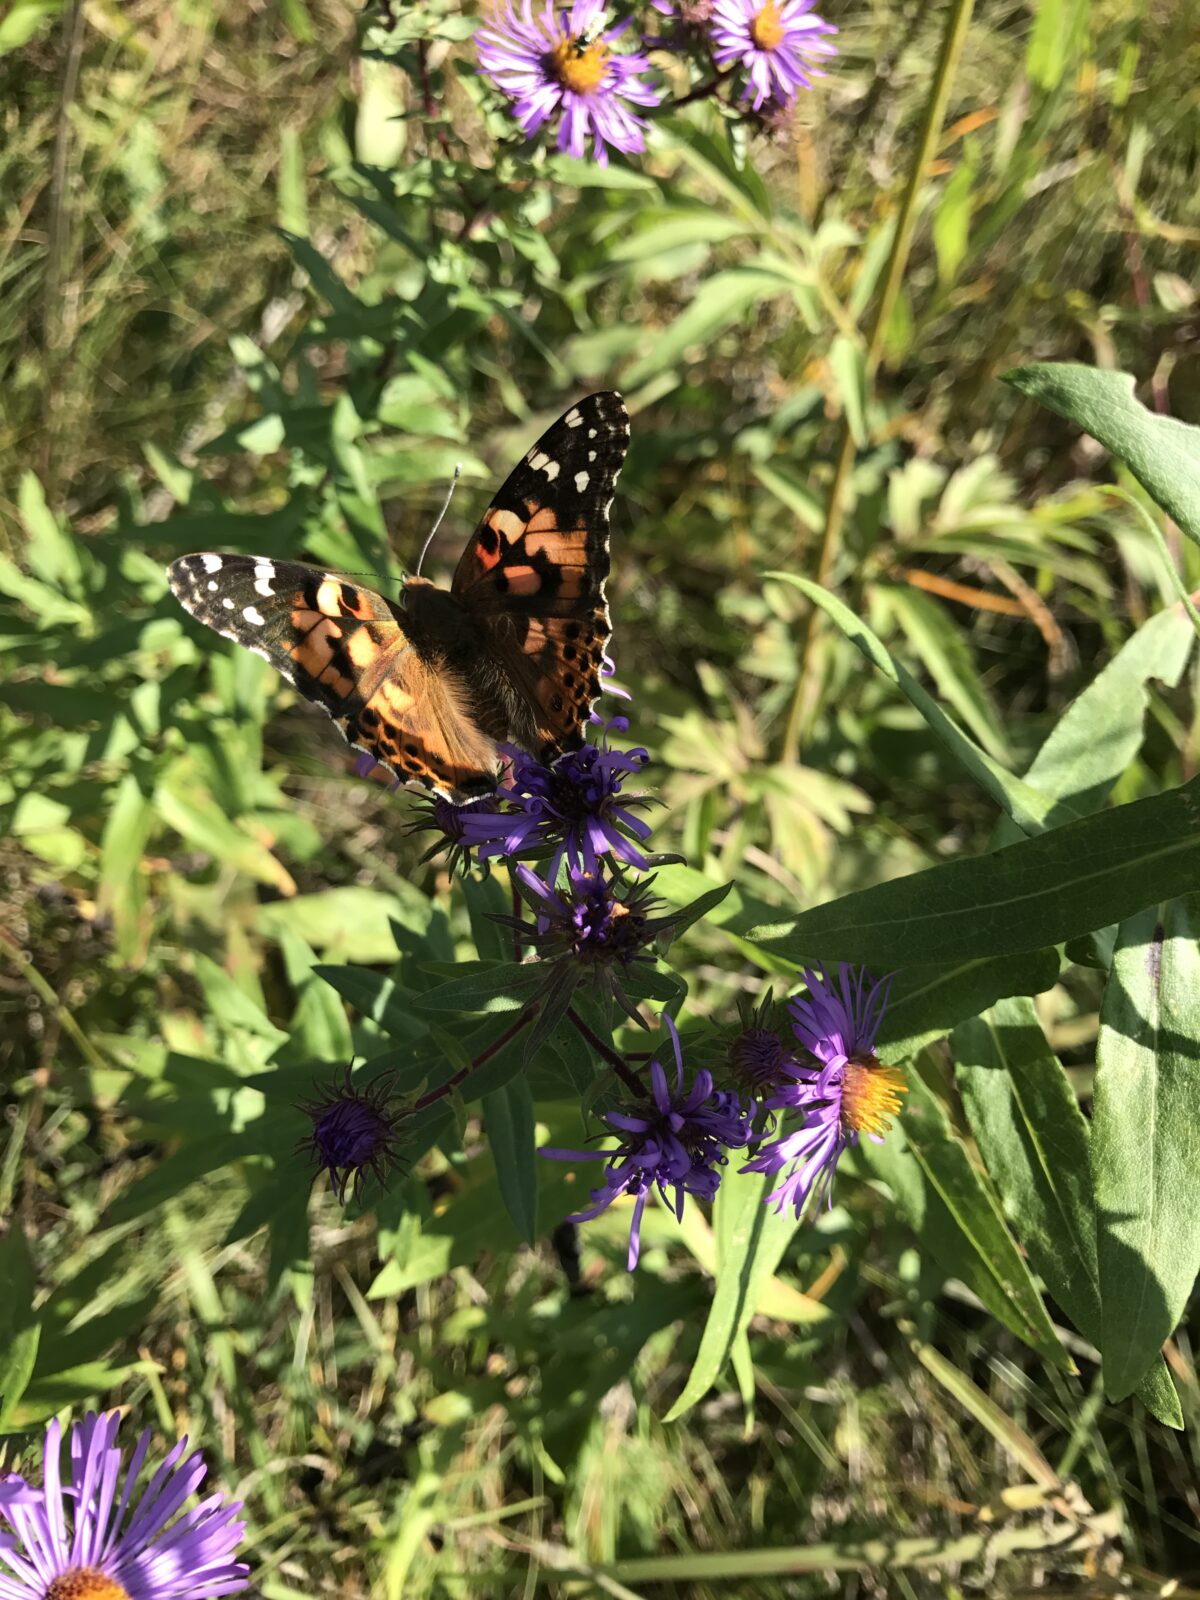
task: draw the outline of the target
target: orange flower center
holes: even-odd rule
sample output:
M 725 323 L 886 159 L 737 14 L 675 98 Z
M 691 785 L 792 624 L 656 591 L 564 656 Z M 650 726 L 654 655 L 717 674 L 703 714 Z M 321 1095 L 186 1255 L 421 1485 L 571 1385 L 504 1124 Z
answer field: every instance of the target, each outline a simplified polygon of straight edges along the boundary
M 589 41 L 584 38 L 568 37 L 555 46 L 551 54 L 552 70 L 564 87 L 586 96 L 600 87 L 606 74 L 609 50 L 602 40 Z
M 890 1119 L 900 1110 L 900 1096 L 906 1092 L 906 1086 L 900 1069 L 882 1065 L 874 1056 L 850 1060 L 844 1068 L 840 1117 L 843 1130 L 871 1134 L 882 1134 L 891 1127 Z
M 785 36 L 785 30 L 778 0 L 769 0 L 757 14 L 751 25 L 751 34 L 756 45 L 763 50 L 771 51 L 777 48 Z
M 103 1573 L 91 1568 L 70 1570 L 56 1577 L 45 1592 L 45 1600 L 130 1600 L 128 1592 L 122 1585 Z

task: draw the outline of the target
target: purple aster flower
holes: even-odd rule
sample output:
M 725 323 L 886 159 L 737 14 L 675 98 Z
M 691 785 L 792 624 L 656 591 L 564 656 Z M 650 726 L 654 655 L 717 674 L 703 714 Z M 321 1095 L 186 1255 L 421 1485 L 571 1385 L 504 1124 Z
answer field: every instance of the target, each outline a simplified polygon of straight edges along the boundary
M 604 1185 L 591 1193 L 592 1205 L 567 1219 L 576 1223 L 593 1219 L 623 1193 L 635 1196 L 627 1260 L 628 1270 L 636 1268 L 640 1248 L 640 1225 L 650 1191 L 656 1187 L 663 1201 L 681 1218 L 687 1193 L 709 1202 L 715 1197 L 728 1149 L 745 1146 L 751 1134 L 751 1118 L 734 1092 L 714 1091 L 712 1076 L 706 1069 L 697 1072 L 691 1088 L 685 1090 L 681 1048 L 673 1021 L 664 1013 L 675 1056 L 674 1088 L 657 1060 L 650 1062 L 651 1091 L 637 1101 L 605 1114 L 605 1119 L 620 1141 L 614 1151 L 580 1151 L 544 1148 L 540 1154 L 557 1160 L 605 1160 Z
M 515 924 L 525 940 L 534 945 L 543 960 L 566 954 L 585 964 L 627 966 L 644 957 L 643 952 L 661 930 L 670 925 L 671 918 L 656 918 L 651 913 L 661 905 L 650 892 L 653 879 L 637 883 L 608 878 L 600 866 L 594 872 L 568 867 L 567 884 L 559 891 L 522 863 L 515 866 L 516 877 L 537 917 L 536 925 Z
M 826 36 L 838 30 L 813 12 L 814 0 L 715 0 L 711 29 L 715 61 L 721 66 L 742 65 L 750 77 L 743 98 L 752 98 L 755 111 L 769 100 L 786 104 L 794 100 L 799 88 L 812 88 L 814 77 L 824 76 L 816 61 L 836 54 L 836 48 Z
M 640 77 L 650 68 L 648 58 L 641 53 L 615 54 L 614 45 L 627 24 L 604 32 L 605 0 L 578 0 L 559 12 L 550 0 L 535 14 L 531 0 L 525 0 L 520 10 L 512 0 L 504 0 L 478 34 L 478 57 L 481 68 L 511 101 L 513 114 L 528 139 L 552 118 L 558 117 L 558 149 L 582 159 L 590 136 L 597 164 L 607 165 L 609 146 L 630 155 L 644 151 L 645 122 L 629 106 L 654 107 L 660 103 L 663 93 Z
M 779 1211 L 790 1204 L 799 1218 L 815 1193 L 818 1205 L 828 1200 L 837 1163 L 845 1146 L 856 1144 L 861 1133 L 880 1143 L 906 1089 L 901 1071 L 880 1063 L 873 1053 L 891 979 L 876 982 L 865 972 L 840 964 L 836 985 L 821 968 L 803 973 L 809 990 L 808 998 L 795 997 L 789 1004 L 795 1037 L 820 1065 L 814 1068 L 793 1060 L 781 1064 L 785 1080 L 761 1101 L 766 1108 L 803 1117 L 799 1126 L 762 1146 L 742 1170 L 774 1174 L 786 1171 L 782 1182 L 766 1199 Z
M 594 874 L 604 853 L 643 871 L 649 864 L 637 844 L 650 836 L 650 828 L 629 807 L 646 803 L 638 797 L 622 798 L 622 781 L 642 768 L 649 758 L 646 749 L 611 750 L 604 735 L 602 744 L 586 744 L 561 756 L 550 767 L 513 746 L 500 746 L 513 765 L 507 779 L 496 789 L 495 802 L 503 802 L 503 809 L 478 809 L 462 819 L 463 836 L 482 860 L 501 855 L 554 856 L 547 881 L 556 883 L 563 860 L 572 868 Z M 629 723 L 623 718 L 612 718 L 606 728 L 624 731 Z
M 390 1073 L 361 1090 L 351 1084 L 351 1068 L 347 1065 L 343 1081 L 329 1085 L 316 1101 L 296 1107 L 313 1121 L 312 1133 L 300 1141 L 298 1149 L 308 1152 L 329 1174 L 330 1182 L 338 1201 L 344 1205 L 348 1188 L 356 1199 L 360 1196 L 365 1174 L 371 1172 L 383 1185 L 396 1158 L 397 1131 L 402 1115 L 388 1107 L 393 1081 Z
M 61 1428 L 56 1419 L 46 1429 L 41 1490 L 30 1490 L 22 1478 L 7 1478 L 0 1490 L 0 1510 L 18 1537 L 0 1545 L 0 1600 L 206 1600 L 244 1590 L 249 1580 L 249 1567 L 233 1559 L 245 1525 L 236 1518 L 242 1506 L 217 1492 L 185 1511 L 185 1505 L 207 1475 L 198 1453 L 181 1461 L 188 1439 L 182 1438 L 155 1472 L 136 1503 L 135 1488 L 150 1449 L 151 1433 L 145 1430 L 135 1446 L 122 1489 L 119 1483 L 123 1456 L 115 1444 L 120 1417 L 116 1412 L 100 1417 L 89 1415 L 71 1428 L 69 1437 L 70 1481 L 64 1488 L 61 1478 Z

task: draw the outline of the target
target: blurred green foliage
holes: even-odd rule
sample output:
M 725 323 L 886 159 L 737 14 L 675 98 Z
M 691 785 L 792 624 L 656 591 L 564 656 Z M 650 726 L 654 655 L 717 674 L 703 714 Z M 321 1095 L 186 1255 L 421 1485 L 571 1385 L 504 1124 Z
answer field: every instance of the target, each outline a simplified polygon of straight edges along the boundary
M 890 656 L 1005 770 L 1055 797 L 1077 793 L 1050 735 L 1066 707 L 1174 591 L 1142 519 L 1103 491 L 1115 469 L 1079 432 L 996 381 L 1021 362 L 1069 359 L 1134 372 L 1171 415 L 1195 422 L 1200 44 L 1188 6 L 1065 0 L 980 6 L 967 39 L 936 160 L 920 186 L 915 245 L 872 380 L 863 329 L 881 280 L 944 22 L 939 6 L 834 5 L 842 56 L 786 141 L 741 148 L 704 104 L 663 121 L 637 168 L 532 158 L 481 94 L 456 8 L 431 3 L 392 31 L 335 0 L 16 6 L 0 23 L 3 106 L 0 373 L 1 1049 L 11 1128 L 0 1166 L 7 1315 L 0 1426 L 20 1436 L 60 1406 L 120 1402 L 200 1436 L 221 1477 L 249 1503 L 261 1593 L 464 1593 L 821 1594 L 841 1569 L 867 1593 L 928 1594 L 1117 1571 L 1116 1530 L 1135 1586 L 1196 1567 L 1194 1317 L 1167 1348 L 1187 1433 L 1105 1400 L 1088 1340 L 1055 1334 L 1029 1269 L 1054 1283 L 1056 1209 L 1032 1170 L 984 1171 L 968 1133 L 996 1119 L 975 1010 L 1025 986 L 1005 1020 L 1033 1062 L 1057 1052 L 1087 1106 L 1109 950 L 1078 949 L 1059 979 L 1035 950 L 1016 984 L 951 1015 L 961 1101 L 928 1051 L 905 1133 L 839 1181 L 837 1209 L 781 1243 L 691 1412 L 663 1421 L 693 1367 L 745 1184 L 682 1230 L 652 1210 L 637 1281 L 622 1272 L 625 1222 L 607 1214 L 583 1235 L 583 1293 L 570 1288 L 571 1238 L 548 1233 L 577 1199 L 568 1169 L 539 1162 L 537 1194 L 507 1195 L 484 1141 L 523 1094 L 558 1144 L 579 1141 L 578 1099 L 592 1072 L 557 1039 L 528 1075 L 516 1045 L 489 1064 L 488 1104 L 454 1102 L 420 1126 L 419 1166 L 344 1216 L 292 1151 L 305 1126 L 293 1105 L 355 1055 L 435 1083 L 496 1032 L 487 1019 L 387 1003 L 391 986 L 425 995 L 465 957 L 504 957 L 486 913 L 507 908 L 499 883 L 455 884 L 405 831 L 406 801 L 355 777 L 336 735 L 258 660 L 194 628 L 166 593 L 164 561 L 200 547 L 303 556 L 385 581 L 413 562 L 455 461 L 465 478 L 432 559 L 444 571 L 492 483 L 575 393 L 615 384 L 633 411 L 633 442 L 613 517 L 615 653 L 662 799 L 657 842 L 688 857 L 659 881 L 674 903 L 734 878 L 738 903 L 684 935 L 696 1048 L 783 964 L 745 930 L 988 846 L 998 811 L 908 698 L 832 624 L 812 636 L 813 713 L 799 763 L 784 750 L 809 602 L 788 580 L 814 574 L 843 426 L 856 444 L 832 586 Z M 1156 796 L 1193 776 L 1195 711 L 1183 649 L 1175 674 L 1125 655 L 1121 725 L 1140 732 L 1080 812 Z M 941 1215 L 920 1176 L 947 1146 L 963 1188 Z M 1046 1237 L 1018 1252 L 1004 1214 L 1041 1202 Z M 1027 1290 L 1034 1349 L 1014 1332 L 1010 1296 Z M 1061 1313 L 1087 1332 L 1090 1275 Z M 1192 587 L 1197 556 L 1168 526 L 1172 555 Z M 930 1037 L 897 1005 L 894 1044 Z

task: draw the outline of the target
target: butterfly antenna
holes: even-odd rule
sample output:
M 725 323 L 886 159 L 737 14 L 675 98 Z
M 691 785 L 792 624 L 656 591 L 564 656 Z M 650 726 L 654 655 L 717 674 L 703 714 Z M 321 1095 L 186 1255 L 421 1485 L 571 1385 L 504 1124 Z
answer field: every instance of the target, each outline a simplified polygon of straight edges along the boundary
M 447 490 L 444 501 L 422 549 L 416 567 L 415 576 L 419 576 L 426 555 L 448 509 L 456 485 L 462 470 L 461 463 L 456 463 L 451 482 Z

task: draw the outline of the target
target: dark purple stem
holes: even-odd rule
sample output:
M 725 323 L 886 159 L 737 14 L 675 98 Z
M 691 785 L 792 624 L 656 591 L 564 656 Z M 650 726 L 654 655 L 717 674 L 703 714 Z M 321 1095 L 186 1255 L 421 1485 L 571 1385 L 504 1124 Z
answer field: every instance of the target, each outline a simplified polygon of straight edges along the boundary
M 602 1040 L 595 1033 L 573 1007 L 568 1007 L 566 1015 L 581 1036 L 614 1071 L 631 1091 L 639 1097 L 645 1096 L 645 1087 L 621 1056 Z
M 537 1009 L 536 1001 L 524 1008 L 512 1025 L 489 1043 L 467 1066 L 461 1069 L 445 1082 L 418 1099 L 411 1108 L 413 1113 L 421 1110 L 445 1097 L 458 1087 L 467 1077 L 490 1059 L 532 1021 Z
M 718 91 L 732 76 L 735 69 L 731 67 L 718 72 L 714 80 L 690 91 L 685 95 L 668 102 L 658 108 L 649 108 L 651 115 L 656 110 L 665 110 L 672 111 L 684 106 L 715 96 Z

